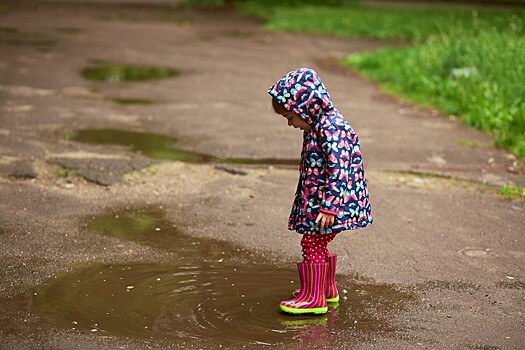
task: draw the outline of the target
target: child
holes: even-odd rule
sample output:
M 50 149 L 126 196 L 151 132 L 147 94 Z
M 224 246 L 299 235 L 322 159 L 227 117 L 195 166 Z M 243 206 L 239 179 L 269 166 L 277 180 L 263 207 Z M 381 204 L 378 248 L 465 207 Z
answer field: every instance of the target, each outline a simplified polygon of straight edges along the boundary
M 280 302 L 280 307 L 283 311 L 296 314 L 309 313 L 322 314 L 327 312 L 327 302 L 337 302 L 339 297 L 335 282 L 336 255 L 328 252 L 327 245 L 340 231 L 364 228 L 373 222 L 358 137 L 354 130 L 335 107 L 319 76 L 312 69 L 298 68 L 288 73 L 267 91 L 272 97 L 273 110 L 288 120 L 288 125 L 303 130 L 303 147 L 301 155 L 300 176 L 287 228 L 303 235 L 301 242 L 304 261 L 298 264 L 299 278 L 302 287 L 294 292 L 295 299 Z

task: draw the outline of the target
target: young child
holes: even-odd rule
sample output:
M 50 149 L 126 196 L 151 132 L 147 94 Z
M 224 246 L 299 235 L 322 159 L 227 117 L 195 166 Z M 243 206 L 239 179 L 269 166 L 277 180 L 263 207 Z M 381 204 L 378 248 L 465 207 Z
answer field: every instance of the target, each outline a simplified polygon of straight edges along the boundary
M 366 227 L 373 221 L 358 138 L 354 130 L 335 107 L 320 78 L 314 70 L 306 68 L 298 68 L 288 73 L 271 87 L 268 92 L 272 97 L 272 105 L 275 111 L 287 119 L 288 125 L 303 130 L 303 147 L 301 155 L 300 176 L 287 228 L 303 235 L 301 242 L 304 261 L 298 264 L 299 278 L 302 287 L 294 292 L 295 299 L 282 301 L 279 306 L 283 311 L 296 314 L 309 313 L 322 314 L 327 312 L 327 302 L 338 302 L 339 297 L 335 281 L 336 255 L 328 252 L 327 245 L 339 232 Z

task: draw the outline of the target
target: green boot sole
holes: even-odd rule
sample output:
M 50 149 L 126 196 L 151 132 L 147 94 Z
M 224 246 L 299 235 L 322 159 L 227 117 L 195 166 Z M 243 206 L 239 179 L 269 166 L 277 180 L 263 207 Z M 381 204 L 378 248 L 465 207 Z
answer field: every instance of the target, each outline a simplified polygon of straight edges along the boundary
M 286 306 L 280 305 L 280 309 L 284 312 L 286 312 L 294 314 L 305 314 L 310 313 L 319 314 L 323 314 L 327 313 L 328 309 L 328 307 L 313 308 L 307 308 L 301 309 L 288 307 Z
M 328 298 L 325 300 L 329 303 L 335 303 L 339 302 L 340 298 L 338 294 L 336 297 L 332 298 Z

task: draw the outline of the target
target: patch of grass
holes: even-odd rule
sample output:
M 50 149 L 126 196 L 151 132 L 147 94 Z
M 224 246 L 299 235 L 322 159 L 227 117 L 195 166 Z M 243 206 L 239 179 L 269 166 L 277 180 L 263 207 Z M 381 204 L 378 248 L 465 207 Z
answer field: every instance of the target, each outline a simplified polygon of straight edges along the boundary
M 499 191 L 499 195 L 507 199 L 524 201 L 525 199 L 525 188 L 521 187 L 507 186 L 502 186 Z
M 343 60 L 344 64 L 352 67 L 371 79 L 383 83 L 384 92 L 395 94 L 428 107 L 434 107 L 447 114 L 459 115 L 465 124 L 490 133 L 494 136 L 496 146 L 505 148 L 525 160 L 525 61 L 520 58 L 525 57 L 525 10 L 519 9 L 497 11 L 450 8 L 384 8 L 342 3 L 337 7 L 321 6 L 268 6 L 266 2 L 259 0 L 247 0 L 236 4 L 241 10 L 267 20 L 265 27 L 269 29 L 329 34 L 346 37 L 363 37 L 383 39 L 402 39 L 411 41 L 416 46 L 383 49 L 373 52 L 354 54 Z
M 55 172 L 55 176 L 57 177 L 61 177 L 63 178 L 80 176 L 80 172 L 76 169 L 67 168 L 67 167 L 59 165 Z
M 150 175 L 154 175 L 158 173 L 160 169 L 159 168 L 158 164 L 152 164 L 145 168 L 145 169 Z
M 329 34 L 346 37 L 362 37 L 384 39 L 403 39 L 420 41 L 432 35 L 440 34 L 444 27 L 450 26 L 457 32 L 476 31 L 480 25 L 497 29 L 505 28 L 509 13 L 504 11 L 496 12 L 479 11 L 473 16 L 472 11 L 459 9 L 411 8 L 390 8 L 368 7 L 364 5 L 356 5 L 354 1 L 344 6 L 323 6 L 285 6 L 268 6 L 265 1 L 250 0 L 243 2 L 239 2 L 238 7 L 243 11 L 266 20 L 266 29 Z
M 524 20 L 517 17 L 510 17 L 507 31 L 485 29 L 476 34 L 466 33 L 447 34 L 431 37 L 420 45 L 404 48 L 384 49 L 371 53 L 356 54 L 345 58 L 344 63 L 355 68 L 369 78 L 385 84 L 385 91 L 392 91 L 401 95 L 410 100 L 434 106 L 447 114 L 459 115 L 465 124 L 495 135 L 495 145 L 508 149 L 521 158 L 525 158 L 525 79 L 525 63 L 516 61 L 518 57 L 525 57 Z
M 481 147 L 482 145 L 481 143 L 477 141 L 467 140 L 457 140 L 456 143 L 460 145 L 463 145 L 468 146 L 473 148 L 477 147 Z
M 158 67 L 142 66 L 130 64 L 108 63 L 100 63 L 95 66 L 84 68 L 81 73 L 85 79 L 96 81 L 111 82 L 141 81 L 146 80 L 169 78 L 180 74 L 180 71 L 165 67 Z
M 67 129 L 64 129 L 62 133 L 62 139 L 68 141 L 66 140 L 70 140 L 72 138 L 72 134 L 71 130 Z

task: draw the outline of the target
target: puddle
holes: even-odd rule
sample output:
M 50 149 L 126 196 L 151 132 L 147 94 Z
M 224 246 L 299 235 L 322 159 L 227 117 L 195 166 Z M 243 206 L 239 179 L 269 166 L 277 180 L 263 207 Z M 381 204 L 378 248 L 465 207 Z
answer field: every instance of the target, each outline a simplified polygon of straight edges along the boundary
M 0 34 L 12 34 L 17 32 L 18 30 L 17 28 L 11 27 L 0 27 Z
M 76 131 L 71 140 L 84 143 L 102 145 L 116 145 L 127 146 L 133 151 L 155 159 L 174 160 L 192 163 L 222 163 L 245 164 L 290 165 L 297 166 L 300 160 L 290 159 L 259 159 L 237 158 L 222 158 L 200 153 L 178 149 L 172 146 L 178 141 L 176 139 L 165 135 L 150 133 L 128 131 L 113 129 L 85 129 Z
M 55 29 L 57 32 L 67 34 L 75 34 L 83 32 L 83 30 L 82 28 L 74 27 L 60 27 Z
M 115 103 L 123 105 L 146 105 L 153 104 L 156 102 L 155 101 L 147 99 L 133 98 L 108 98 Z
M 43 33 L 19 32 L 19 29 L 14 27 L 0 27 L 0 44 L 15 46 L 26 47 L 31 47 L 40 52 L 46 53 L 49 52 L 57 46 L 58 42 L 53 38 Z
M 342 302 L 331 307 L 325 316 L 296 316 L 280 313 L 277 301 L 289 296 L 298 283 L 296 271 L 268 264 L 259 257 L 223 242 L 193 238 L 178 231 L 165 219 L 160 209 L 145 209 L 132 209 L 90 218 L 84 225 L 89 231 L 137 241 L 174 252 L 177 258 L 170 262 L 128 265 L 93 265 L 74 273 L 61 276 L 38 288 L 33 293 L 34 311 L 43 316 L 51 323 L 61 328 L 101 336 L 117 336 L 177 341 L 202 341 L 211 344 L 230 346 L 283 345 L 301 342 L 315 343 L 321 346 L 332 346 L 334 334 L 343 335 L 349 342 L 358 343 L 377 336 L 398 336 L 402 331 L 391 324 L 392 318 L 407 308 L 413 298 L 410 294 L 398 290 L 393 286 L 339 277 Z
M 179 75 L 180 71 L 165 67 L 152 67 L 127 64 L 112 63 L 100 61 L 93 61 L 93 65 L 89 67 L 84 68 L 81 73 L 85 79 L 96 81 L 109 82 L 143 81 L 145 80 L 164 79 Z
M 46 53 L 51 51 L 55 47 L 57 43 L 55 40 L 35 39 L 18 38 L 14 39 L 6 40 L 5 42 L 10 45 L 17 46 L 28 46 L 32 47 L 38 51 Z
M 0 15 L 6 14 L 10 12 L 10 6 L 6 4 L 0 4 Z

